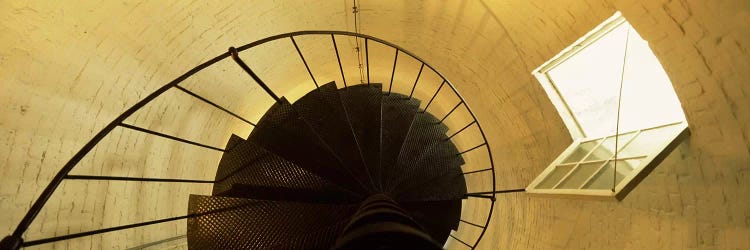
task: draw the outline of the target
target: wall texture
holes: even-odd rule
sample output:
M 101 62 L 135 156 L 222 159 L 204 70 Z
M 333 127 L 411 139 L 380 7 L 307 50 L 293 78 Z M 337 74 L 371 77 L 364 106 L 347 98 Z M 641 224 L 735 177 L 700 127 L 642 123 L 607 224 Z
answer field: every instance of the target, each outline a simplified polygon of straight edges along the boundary
M 669 75 L 681 100 L 693 134 L 622 202 L 587 201 L 530 197 L 521 193 L 501 195 L 496 204 L 491 225 L 479 248 L 484 249 L 623 249 L 691 248 L 750 249 L 750 155 L 750 26 L 750 3 L 744 0 L 659 0 L 649 1 L 621 0 L 397 1 L 362 1 L 362 32 L 394 42 L 424 58 L 455 83 L 477 115 L 486 132 L 495 157 L 497 188 L 506 189 L 524 188 L 571 141 L 557 113 L 530 72 L 618 10 L 649 43 Z M 0 235 L 7 235 L 58 169 L 103 126 L 147 94 L 196 65 L 232 47 L 282 32 L 317 29 L 354 30 L 349 1 L 320 1 L 308 3 L 269 0 L 248 2 L 133 1 L 129 2 L 27 2 L 0 1 L 0 155 L 0 210 Z M 27 233 L 27 240 L 184 214 L 186 194 L 210 192 L 203 184 L 151 184 L 69 181 L 58 191 Z M 173 178 L 211 179 L 219 155 L 209 150 L 183 146 L 128 130 L 116 130 L 84 160 L 74 173 Z M 179 92 L 174 91 L 132 117 L 127 122 L 221 147 L 232 132 L 245 137 L 252 128 Z M 183 86 L 208 97 L 255 122 L 271 102 L 234 64 L 224 62 L 188 80 Z M 294 100 L 309 89 L 312 84 L 289 43 L 274 43 L 242 55 L 274 89 Z M 184 234 L 184 221 L 40 246 L 66 248 L 125 248 Z M 298 41 L 310 60 L 319 82 L 340 81 L 336 65 L 331 63 L 329 39 L 312 38 Z M 349 83 L 358 80 L 353 40 L 344 38 L 338 42 Z M 387 81 L 392 52 L 385 51 L 373 59 L 373 81 Z M 408 63 L 398 69 L 395 90 L 404 92 L 418 66 Z M 421 80 L 417 96 L 424 100 L 438 84 L 434 75 Z M 444 96 L 431 111 L 440 114 L 453 106 L 456 101 Z M 459 146 L 466 149 L 476 143 L 468 137 L 456 139 Z M 461 128 L 465 113 L 447 122 L 454 128 Z M 466 219 L 479 219 L 482 212 L 471 210 Z M 466 168 L 479 168 L 482 162 L 471 162 Z M 482 206 L 470 200 L 466 206 Z

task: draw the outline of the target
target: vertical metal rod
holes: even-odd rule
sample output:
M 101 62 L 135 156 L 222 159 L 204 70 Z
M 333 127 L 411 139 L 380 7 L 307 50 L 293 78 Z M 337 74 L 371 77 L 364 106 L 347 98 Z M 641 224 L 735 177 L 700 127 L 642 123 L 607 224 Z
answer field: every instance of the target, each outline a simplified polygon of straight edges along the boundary
M 472 194 L 467 194 L 464 196 L 469 197 L 481 198 L 488 199 L 494 201 L 497 199 L 493 196 L 482 195 Z
M 310 69 L 306 61 L 297 44 L 293 36 L 290 36 L 290 38 L 293 44 L 299 55 L 305 66 L 317 89 L 319 88 L 319 86 Z
M 448 235 L 452 238 L 453 238 L 464 245 L 473 249 L 475 247 L 473 247 L 467 243 L 459 239 L 451 234 Z
M 453 107 L 440 121 L 435 124 L 437 124 L 441 123 L 451 114 L 462 104 L 463 104 L 463 101 L 461 101 Z
M 461 222 L 477 227 L 481 228 L 485 228 L 483 226 L 473 223 L 466 221 L 462 219 L 460 219 L 460 223 Z
M 519 189 L 515 189 L 499 190 L 495 191 L 479 192 L 467 193 L 467 195 L 476 195 L 493 194 L 510 193 L 521 192 L 525 192 L 525 189 L 521 188 Z
M 222 149 L 191 141 L 162 133 L 153 131 L 135 126 L 123 123 L 120 123 L 119 126 L 130 129 L 150 134 L 166 138 L 185 143 L 197 146 L 215 150 L 217 151 L 224 152 L 224 150 Z
M 444 78 L 443 81 L 437 90 L 423 110 L 422 113 L 425 113 L 428 108 L 435 98 L 442 88 L 446 82 L 446 81 Z
M 488 168 L 484 169 L 476 170 L 468 172 L 464 172 L 461 174 L 465 175 L 477 173 L 488 171 L 493 169 L 491 168 Z
M 255 74 L 243 60 L 239 57 L 237 49 L 233 47 L 230 47 L 229 50 L 231 56 L 236 63 L 247 73 L 255 80 L 257 84 L 259 84 L 276 102 L 280 102 L 280 98 Z
M 370 85 L 370 75 L 369 58 L 369 50 L 368 43 L 369 39 L 365 38 L 366 62 L 367 81 L 367 85 Z
M 335 38 L 333 34 L 331 34 L 331 37 L 336 54 L 337 59 L 340 70 L 341 75 L 345 89 L 347 86 L 346 80 L 345 78 L 343 69 L 341 61 Z
M 469 127 L 475 123 L 476 123 L 476 120 L 472 121 L 472 122 L 468 124 L 464 127 L 447 138 L 443 140 L 449 140 L 455 136 Z
M 112 176 L 101 176 L 79 175 L 68 175 L 64 178 L 71 180 L 103 180 L 126 181 L 130 181 L 153 182 L 171 182 L 194 183 L 215 183 L 215 181 L 205 180 L 183 179 L 178 179 L 156 178 L 144 178 L 134 177 Z
M 393 67 L 392 71 L 392 75 L 390 81 L 388 92 L 388 96 L 389 94 L 390 96 L 392 87 L 393 83 L 393 80 L 395 75 L 395 71 L 397 62 L 399 51 L 397 48 L 396 51 L 394 59 Z
M 410 93 L 409 98 L 410 99 L 411 99 L 415 90 L 416 86 L 418 82 L 424 67 L 424 62 L 422 62 L 420 69 L 413 85 L 413 87 Z
M 257 125 L 244 118 L 230 111 L 225 108 L 218 105 L 200 96 L 195 93 L 184 88 L 178 85 L 174 87 L 190 95 L 219 109 L 235 117 L 236 118 L 241 120 L 253 126 Z
M 465 153 L 469 152 L 478 148 L 487 144 L 486 142 L 483 143 L 478 145 L 474 147 L 464 151 L 457 154 L 455 155 L 461 155 Z

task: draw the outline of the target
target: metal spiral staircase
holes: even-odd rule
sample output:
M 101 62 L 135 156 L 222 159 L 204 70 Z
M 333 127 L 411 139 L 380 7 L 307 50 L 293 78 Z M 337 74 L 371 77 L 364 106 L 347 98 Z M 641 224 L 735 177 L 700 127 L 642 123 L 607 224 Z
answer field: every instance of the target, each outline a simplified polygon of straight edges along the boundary
M 497 193 L 509 192 L 495 190 L 494 166 L 487 141 L 476 118 L 452 84 L 441 74 L 418 57 L 400 47 L 380 39 L 362 34 L 338 31 L 303 31 L 272 36 L 228 51 L 194 68 L 151 94 L 123 113 L 97 134 L 59 171 L 11 235 L 1 240 L 0 249 L 13 249 L 178 220 L 186 220 L 188 248 L 195 249 L 388 249 L 396 248 L 440 249 L 446 241 L 452 240 L 472 249 L 476 247 L 488 227 Z M 21 237 L 61 183 L 68 179 L 158 182 L 195 182 L 213 185 L 212 195 L 190 195 L 187 215 L 40 239 L 26 240 Z M 222 155 L 214 181 L 104 176 L 83 176 L 69 174 L 81 159 L 116 127 L 134 130 L 180 142 L 221 151 Z M 233 134 L 223 149 L 124 123 L 127 118 L 164 93 L 173 90 L 184 92 L 255 127 L 246 139 Z M 255 124 L 178 84 L 200 71 L 230 57 L 276 101 Z M 316 85 L 314 89 L 293 103 L 275 93 L 239 56 L 240 52 L 268 42 L 289 38 Z M 329 35 L 334 46 L 345 88 L 339 89 L 333 81 L 319 86 L 294 38 L 309 35 Z M 336 43 L 336 37 L 352 37 L 364 40 L 367 76 L 367 83 L 347 86 Z M 389 86 L 369 82 L 369 55 L 368 44 L 373 42 L 385 45 L 396 51 Z M 393 78 L 400 53 L 422 63 L 409 94 L 392 92 Z M 423 70 L 431 70 L 443 80 L 423 107 L 413 95 Z M 429 112 L 429 108 L 443 89 L 460 100 L 451 110 L 437 117 Z M 490 165 L 477 170 L 465 171 L 463 155 L 482 147 L 487 147 L 485 156 Z M 481 144 L 461 149 L 451 139 L 473 126 L 481 132 Z M 466 212 L 466 199 L 484 199 L 489 204 L 482 210 L 484 221 L 473 220 Z M 463 105 L 471 118 L 462 128 L 451 128 L 442 122 Z M 485 175 L 491 182 L 471 183 L 470 175 Z M 461 232 L 466 226 L 481 230 L 469 239 Z M 478 187 L 482 190 L 467 190 L 468 186 Z

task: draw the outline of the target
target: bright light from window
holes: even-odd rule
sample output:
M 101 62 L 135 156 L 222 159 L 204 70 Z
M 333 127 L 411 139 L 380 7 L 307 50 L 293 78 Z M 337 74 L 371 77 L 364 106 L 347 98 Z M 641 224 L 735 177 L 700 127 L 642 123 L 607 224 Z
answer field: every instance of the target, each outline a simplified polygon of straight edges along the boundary
M 671 83 L 661 65 L 644 40 L 639 35 L 618 13 L 539 68 L 534 72 L 560 114 L 574 139 L 573 143 L 552 162 L 526 189 L 527 194 L 579 196 L 622 199 L 689 134 L 682 109 Z
M 625 54 L 627 41 L 627 54 L 622 86 L 622 98 L 620 110 L 620 132 L 629 131 L 685 120 L 681 107 L 670 81 L 660 64 L 648 45 L 627 22 L 623 22 L 608 33 L 548 71 L 547 75 L 565 102 L 585 137 L 598 137 L 614 134 L 616 129 L 620 81 L 623 71 L 623 59 Z

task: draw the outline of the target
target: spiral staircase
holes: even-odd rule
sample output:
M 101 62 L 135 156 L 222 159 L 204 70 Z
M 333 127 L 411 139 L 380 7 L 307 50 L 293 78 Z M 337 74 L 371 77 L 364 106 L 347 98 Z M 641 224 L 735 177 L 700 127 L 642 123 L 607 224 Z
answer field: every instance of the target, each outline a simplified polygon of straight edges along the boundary
M 494 168 L 488 143 L 475 117 L 453 85 L 431 66 L 413 54 L 391 43 L 363 34 L 335 31 L 304 31 L 269 37 L 229 51 L 196 67 L 153 93 L 122 114 L 85 145 L 59 172 L 31 208 L 12 235 L 5 237 L 0 245 L 0 249 L 13 249 L 176 220 L 187 220 L 187 246 L 192 249 L 439 249 L 448 241 L 453 240 L 468 248 L 476 248 L 489 224 L 496 193 L 508 192 L 495 190 Z M 212 195 L 190 195 L 187 214 L 183 216 L 28 241 L 21 236 L 61 182 L 70 179 L 126 181 L 192 181 L 108 176 L 77 176 L 68 174 L 84 156 L 116 127 L 127 128 L 189 144 L 215 149 L 223 152 L 213 181 L 201 181 L 213 185 Z M 311 76 L 315 79 L 293 37 L 307 35 L 330 35 L 335 48 L 337 35 L 364 39 L 365 48 L 369 42 L 376 42 L 395 48 L 394 71 L 400 53 L 416 59 L 422 64 L 410 94 L 392 92 L 393 76 L 389 85 L 369 82 L 338 88 L 335 82 L 320 85 L 293 103 L 273 92 L 239 56 L 239 52 L 270 41 L 290 38 Z M 182 91 L 254 126 L 247 139 L 232 134 L 224 149 L 220 149 L 124 123 L 126 118 L 169 89 Z M 276 101 L 255 124 L 177 84 L 199 71 L 230 57 Z M 442 82 L 426 104 L 412 96 L 425 67 L 441 76 Z M 439 118 L 427 110 L 445 86 L 461 101 Z M 470 171 L 465 171 L 463 154 L 485 146 L 490 166 Z M 474 125 L 481 133 L 481 144 L 463 150 L 452 142 L 452 138 Z M 467 199 L 480 199 L 488 201 L 483 221 L 472 221 L 461 213 Z M 463 128 L 451 128 L 442 122 L 461 106 L 465 106 L 472 119 Z M 492 182 L 475 184 L 484 189 L 469 191 L 469 175 L 486 175 Z M 465 225 L 481 231 L 470 240 L 456 236 Z M 369 79 L 369 54 L 367 54 L 367 75 Z M 339 60 L 342 78 L 344 73 Z

